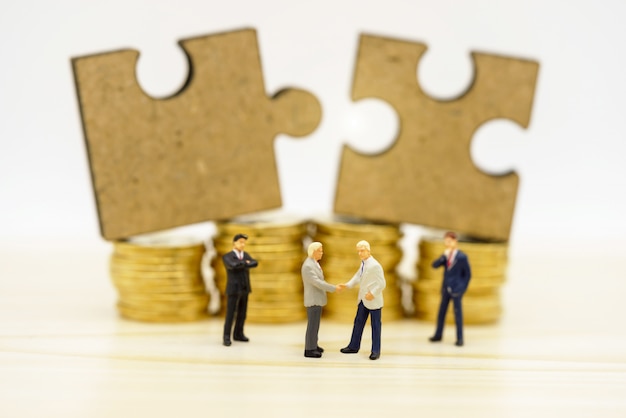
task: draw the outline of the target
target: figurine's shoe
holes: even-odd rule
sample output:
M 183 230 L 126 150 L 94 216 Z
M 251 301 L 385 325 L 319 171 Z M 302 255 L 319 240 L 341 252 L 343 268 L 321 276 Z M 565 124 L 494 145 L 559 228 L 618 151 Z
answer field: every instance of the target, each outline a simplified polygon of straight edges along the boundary
M 370 360 L 376 360 L 380 357 L 380 353 L 378 353 L 372 352 L 369 357 Z
M 304 357 L 313 358 L 320 358 L 322 357 L 322 353 L 317 350 L 304 350 Z
M 442 340 L 442 338 L 440 337 L 433 336 L 429 338 L 429 341 L 432 342 L 438 342 Z
M 320 352 L 321 354 L 322 352 L 323 354 L 324 350 L 322 347 L 318 346 L 317 346 L 316 350 Z
M 340 350 L 341 353 L 350 354 L 358 353 L 358 350 L 353 349 L 349 347 L 345 347 Z
M 249 342 L 249 338 L 242 334 L 243 335 L 236 336 L 235 335 L 233 339 L 236 341 L 247 342 Z
M 224 337 L 223 341 L 223 345 L 226 346 L 230 346 L 232 344 L 230 338 L 228 337 Z
M 455 342 L 455 345 L 458 346 L 462 346 L 464 345 L 464 341 L 463 340 L 459 340 Z

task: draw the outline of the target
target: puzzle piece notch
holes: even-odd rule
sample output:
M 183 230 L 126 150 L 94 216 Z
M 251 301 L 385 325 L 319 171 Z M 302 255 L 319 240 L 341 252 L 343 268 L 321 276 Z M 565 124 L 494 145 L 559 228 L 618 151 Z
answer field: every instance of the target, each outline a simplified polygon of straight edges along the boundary
M 134 76 L 139 54 L 133 50 L 124 50 L 72 59 L 102 237 L 109 240 L 210 220 L 227 219 L 238 215 L 280 207 L 281 201 L 273 144 L 278 133 L 301 136 L 311 133 L 321 121 L 321 106 L 313 95 L 301 89 L 284 89 L 269 99 L 265 93 L 256 33 L 250 29 L 183 40 L 179 43 L 189 57 L 190 71 L 188 82 L 179 93 L 165 99 L 153 99 L 144 93 Z
M 386 102 L 376 99 L 363 99 L 347 110 L 345 118 L 348 138 L 347 145 L 357 152 L 363 154 L 378 154 L 391 147 L 395 141 L 399 127 L 399 122 L 396 111 Z
M 343 150 L 334 207 L 335 213 L 356 216 L 377 221 L 402 222 L 455 230 L 480 238 L 495 240 L 508 240 L 512 221 L 519 179 L 515 173 L 498 176 L 491 176 L 480 171 L 471 161 L 470 145 L 474 132 L 483 124 L 490 120 L 500 118 L 510 119 L 524 127 L 528 125 L 538 69 L 537 62 L 472 52 L 475 68 L 475 76 L 470 89 L 456 100 L 437 101 L 425 95 L 417 82 L 415 74 L 420 59 L 427 48 L 422 44 L 368 35 L 361 35 L 352 95 L 353 100 L 375 97 L 386 101 L 399 113 L 400 129 L 397 139 L 391 148 L 375 156 L 360 155 L 348 147 Z
M 485 124 L 478 128 L 474 135 L 471 143 L 470 154 L 473 162 L 482 172 L 492 175 L 504 175 L 510 173 L 513 167 L 519 166 L 520 159 L 529 144 L 525 140 L 525 134 L 524 129 L 514 122 L 503 119 L 499 119 Z M 506 137 L 506 141 L 502 140 Z

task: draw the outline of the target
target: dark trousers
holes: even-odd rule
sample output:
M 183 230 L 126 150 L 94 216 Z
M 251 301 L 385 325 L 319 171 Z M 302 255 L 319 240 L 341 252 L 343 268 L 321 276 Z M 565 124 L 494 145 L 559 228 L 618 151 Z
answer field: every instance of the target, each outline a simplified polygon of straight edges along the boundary
M 322 306 L 311 306 L 306 308 L 308 321 L 307 326 L 305 337 L 305 350 L 315 350 L 318 346 L 318 334 L 319 330 L 322 311 Z
M 374 353 L 380 353 L 381 345 L 382 312 L 382 308 L 380 309 L 371 310 L 365 307 L 362 301 L 359 302 L 353 328 L 351 339 L 348 347 L 355 350 L 359 350 L 360 348 L 362 335 L 368 316 L 372 316 L 370 320 L 372 332 L 372 347 L 371 351 Z
M 248 293 L 228 294 L 225 322 L 224 327 L 224 337 L 230 338 L 231 334 L 233 320 L 236 316 L 234 331 L 234 336 L 239 337 L 243 336 L 244 323 L 246 318 L 248 299 Z
M 457 341 L 463 341 L 463 325 L 462 304 L 461 302 L 462 296 L 453 297 L 447 291 L 443 291 L 437 319 L 437 325 L 434 337 L 440 339 L 442 337 L 445 319 L 450 301 L 451 299 L 453 301 L 455 321 L 456 327 Z

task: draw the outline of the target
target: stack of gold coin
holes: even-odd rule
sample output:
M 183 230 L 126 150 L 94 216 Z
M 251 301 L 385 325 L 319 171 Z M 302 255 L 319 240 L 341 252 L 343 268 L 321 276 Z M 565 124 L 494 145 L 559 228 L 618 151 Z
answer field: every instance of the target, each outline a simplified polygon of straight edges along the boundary
M 324 254 L 320 264 L 323 270 L 326 281 L 332 284 L 345 283 L 350 280 L 359 269 L 361 261 L 358 256 L 355 245 L 362 240 L 369 242 L 372 256 L 382 265 L 385 274 L 386 286 L 384 293 L 384 320 L 395 320 L 403 317 L 403 310 L 401 304 L 401 292 L 398 279 L 395 270 L 402 257 L 402 250 L 397 244 L 402 235 L 398 225 L 384 224 L 376 224 L 350 219 L 343 219 L 331 221 L 317 221 L 313 223 L 315 230 L 313 234 L 313 240 L 323 243 Z M 358 285 L 353 288 L 329 294 L 327 306 L 323 309 L 323 315 L 327 318 L 344 322 L 349 322 L 353 321 L 356 311 L 358 292 Z
M 146 242 L 120 241 L 114 242 L 114 251 L 110 260 L 110 274 L 119 296 L 117 307 L 122 316 L 129 319 L 151 322 L 181 322 L 199 320 L 207 317 L 207 306 L 209 299 L 200 271 L 201 258 L 205 250 L 204 244 L 194 241 L 186 240 L 179 242 L 151 240 Z
M 307 235 L 308 223 L 301 221 L 287 223 L 263 222 L 224 222 L 216 223 L 217 235 L 213 240 L 217 255 L 212 261 L 216 284 L 222 295 L 222 313 L 226 306 L 225 292 L 227 280 L 227 274 L 222 261 L 223 255 L 233 250 L 233 237 L 240 232 L 248 235 L 245 249 L 258 263 L 258 267 L 250 269 L 251 292 L 248 301 L 247 321 L 255 323 L 285 323 L 299 321 L 307 317 L 303 302 L 303 287 L 300 270 L 303 261 L 306 256 L 303 241 Z
M 472 274 L 468 288 L 462 299 L 463 318 L 465 324 L 486 324 L 496 322 L 500 317 L 502 310 L 500 298 L 500 290 L 505 280 L 506 274 L 508 245 L 504 243 L 488 243 L 459 240 L 459 249 L 467 254 Z M 443 254 L 445 249 L 442 238 L 421 238 L 419 245 L 419 255 L 417 265 L 418 278 L 414 283 L 414 299 L 417 317 L 424 320 L 436 321 L 440 302 L 443 276 L 443 267 L 436 269 L 432 268 L 432 262 Z M 454 323 L 453 305 L 451 301 L 445 322 Z

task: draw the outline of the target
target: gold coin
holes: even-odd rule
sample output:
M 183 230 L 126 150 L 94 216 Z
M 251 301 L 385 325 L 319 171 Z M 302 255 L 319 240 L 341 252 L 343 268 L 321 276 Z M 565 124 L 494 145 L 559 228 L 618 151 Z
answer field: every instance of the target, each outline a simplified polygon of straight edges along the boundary
M 139 301 L 168 301 L 172 302 L 177 301 L 185 301 L 204 300 L 208 300 L 208 294 L 203 292 L 188 292 L 186 293 L 175 293 L 163 294 L 141 293 L 125 294 L 124 297 L 127 300 L 133 299 Z
M 343 222 L 327 222 L 321 221 L 313 222 L 318 232 L 328 235 L 335 235 L 351 237 L 360 236 L 365 240 L 372 239 L 370 240 L 379 239 L 384 240 L 393 237 L 400 238 L 401 234 L 398 225 L 392 224 L 383 224 L 367 223 L 354 220 Z
M 152 301 L 148 303 L 134 300 L 127 300 L 120 296 L 119 304 L 127 308 L 143 310 L 147 312 L 178 314 L 187 313 L 192 311 L 195 312 L 201 310 L 206 310 L 208 304 L 208 300 L 188 301 L 182 303 L 160 302 Z
M 279 309 L 297 309 L 304 308 L 303 300 L 301 295 L 296 301 L 294 298 L 284 300 L 279 303 L 272 300 L 257 300 L 254 294 L 250 294 L 248 301 L 248 308 L 267 310 L 273 311 Z
M 505 272 L 503 271 L 475 268 L 471 266 L 472 278 L 471 276 L 470 284 L 477 278 L 495 283 L 501 284 L 505 282 L 506 280 Z M 444 269 L 442 268 L 435 269 L 431 268 L 425 268 L 420 266 L 417 271 L 419 279 L 432 280 L 441 280 L 443 277 Z
M 258 237 L 265 236 L 302 236 L 306 234 L 308 226 L 305 222 L 282 223 L 266 222 L 252 222 L 241 223 L 235 222 L 217 222 L 216 225 L 218 231 L 221 236 L 231 236 L 231 241 L 235 234 L 242 233 L 247 234 L 249 237 L 254 235 Z
M 163 243 L 158 244 L 138 243 L 119 241 L 113 242 L 114 247 L 114 251 L 116 254 L 129 256 L 168 257 L 193 256 L 204 253 L 205 249 L 204 244 L 200 243 L 195 243 L 187 245 L 170 245 Z
M 277 287 L 274 282 L 258 281 L 254 281 L 252 285 L 255 293 L 263 291 L 279 293 L 286 293 L 290 294 L 302 292 L 303 290 L 303 282 L 286 282 Z
M 201 263 L 201 259 L 197 258 L 186 260 L 160 259 L 156 259 L 146 262 L 136 259 L 125 259 L 112 254 L 110 261 L 110 265 L 115 268 L 133 271 L 146 271 L 150 272 L 161 271 L 180 271 L 199 270 Z M 157 260 L 159 262 L 151 262 Z
M 499 291 L 501 287 L 500 283 L 488 282 L 483 282 L 477 278 L 471 280 L 466 294 L 481 294 Z M 435 293 L 440 294 L 442 286 L 442 282 L 441 279 L 437 280 L 427 280 L 419 279 L 414 282 L 413 288 L 418 292 L 431 293 Z
M 306 311 L 296 311 L 275 315 L 274 314 L 266 315 L 259 313 L 253 312 L 252 315 L 248 316 L 246 321 L 251 323 L 260 324 L 280 324 L 297 322 L 306 319 Z
M 251 275 L 255 274 L 266 273 L 299 272 L 303 261 L 302 257 L 295 258 L 289 258 L 269 260 L 265 260 L 261 263 L 259 263 L 257 267 L 250 271 Z M 216 275 L 220 275 L 226 278 L 226 270 L 220 257 L 219 259 L 215 259 L 211 265 Z
M 245 250 L 247 252 L 254 258 L 258 258 L 258 254 L 271 254 L 275 253 L 284 254 L 294 254 L 300 255 L 304 253 L 304 250 L 302 242 L 297 242 L 291 243 L 287 242 L 287 243 L 256 245 L 246 245 Z M 226 244 L 222 244 L 216 243 L 215 248 L 218 254 L 224 255 L 233 250 L 232 243 Z
M 152 280 L 160 280 L 164 281 L 169 280 L 174 281 L 197 280 L 201 276 L 199 271 L 183 271 L 143 272 L 139 273 L 135 271 L 129 271 L 112 267 L 111 266 L 110 273 L 112 277 L 122 279 L 126 278 L 131 280 L 134 279 L 145 281 Z
M 273 292 L 253 291 L 249 296 L 249 303 L 255 303 L 272 305 L 279 306 L 303 305 L 303 296 L 301 292 L 295 293 L 283 293 Z
M 118 282 L 114 281 L 115 286 L 119 292 L 134 293 L 132 292 L 141 293 L 182 293 L 201 292 L 205 292 L 205 285 L 200 283 L 196 284 L 166 285 L 146 285 L 123 282 Z
M 486 255 L 493 258 L 497 258 L 506 259 L 508 251 L 508 243 L 493 243 L 471 242 L 466 242 L 459 240 L 458 244 L 458 248 L 470 256 L 478 257 Z M 436 239 L 422 238 L 419 243 L 419 253 L 427 255 L 434 256 L 443 254 L 445 247 L 442 239 Z
M 356 244 L 363 239 L 359 237 L 361 235 L 355 236 L 335 235 L 323 233 L 318 231 L 314 236 L 312 240 L 320 242 L 324 245 L 328 245 L 337 248 L 348 248 L 356 252 Z M 393 235 L 388 237 L 383 236 L 383 237 L 378 236 L 366 239 L 372 248 L 396 246 L 398 245 L 399 237 Z

